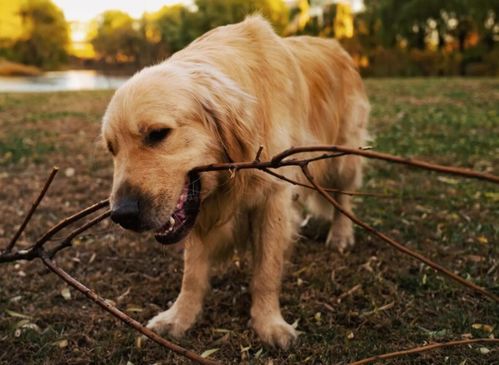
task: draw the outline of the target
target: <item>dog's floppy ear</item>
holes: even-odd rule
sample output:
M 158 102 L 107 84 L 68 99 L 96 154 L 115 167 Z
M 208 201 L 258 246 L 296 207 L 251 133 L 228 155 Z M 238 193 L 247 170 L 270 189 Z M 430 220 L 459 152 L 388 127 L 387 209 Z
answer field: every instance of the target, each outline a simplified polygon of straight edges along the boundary
M 221 147 L 226 159 L 233 162 L 250 161 L 255 153 L 255 148 L 257 136 L 253 130 L 255 126 L 251 117 L 255 104 L 254 98 L 243 91 L 235 82 L 219 71 L 214 69 L 202 69 L 191 73 L 195 80 L 194 84 L 197 89 L 195 93 L 199 99 L 203 113 L 203 121 L 212 132 L 219 138 Z

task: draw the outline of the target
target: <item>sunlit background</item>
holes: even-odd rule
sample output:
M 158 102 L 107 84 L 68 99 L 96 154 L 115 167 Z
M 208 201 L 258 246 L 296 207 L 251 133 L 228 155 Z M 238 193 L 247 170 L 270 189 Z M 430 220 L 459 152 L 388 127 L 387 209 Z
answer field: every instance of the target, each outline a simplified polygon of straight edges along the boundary
M 351 54 L 364 76 L 386 76 L 497 75 L 499 68 L 499 49 L 496 44 L 499 39 L 499 1 L 481 0 L 449 0 L 443 1 L 421 0 L 256 0 L 142 0 L 0 0 L 0 75 L 30 75 L 39 77 L 42 72 L 58 70 L 97 70 L 102 73 L 128 75 L 144 66 L 161 61 L 187 45 L 198 36 L 217 26 L 241 21 L 246 15 L 258 12 L 267 18 L 281 36 L 310 35 L 338 39 Z

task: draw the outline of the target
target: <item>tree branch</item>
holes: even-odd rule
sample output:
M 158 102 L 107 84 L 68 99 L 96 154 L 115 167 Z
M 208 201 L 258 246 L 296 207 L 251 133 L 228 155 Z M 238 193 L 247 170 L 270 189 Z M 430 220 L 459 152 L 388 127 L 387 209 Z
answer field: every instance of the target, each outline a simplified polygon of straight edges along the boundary
M 291 148 L 273 157 L 271 161 L 274 165 L 279 165 L 286 162 L 284 159 L 297 153 L 310 152 L 341 152 L 347 154 L 357 155 L 373 159 L 377 159 L 404 165 L 412 166 L 424 169 L 443 173 L 488 181 L 496 183 L 499 183 L 499 177 L 491 174 L 478 172 L 470 169 L 457 167 L 447 166 L 431 163 L 416 159 L 399 157 L 385 153 L 370 151 L 363 149 L 358 149 L 342 146 L 314 146 L 312 147 L 301 147 Z
M 444 343 L 437 343 L 405 350 L 379 355 L 374 356 L 350 363 L 349 365 L 362 365 L 370 363 L 379 360 L 385 360 L 389 359 L 428 351 L 438 349 L 449 347 L 482 343 L 486 343 L 490 344 L 499 345 L 499 339 L 482 338 L 478 339 L 474 339 L 460 340 L 452 341 Z
M 0 263 L 10 262 L 20 260 L 32 260 L 38 257 L 37 250 L 41 247 L 57 233 L 68 226 L 81 219 L 107 206 L 108 206 L 108 200 L 106 199 L 92 205 L 78 212 L 73 215 L 62 220 L 51 228 L 28 249 L 16 251 L 3 251 L 0 255 Z M 90 224 L 87 229 L 91 226 Z
M 110 216 L 111 212 L 110 210 L 106 210 L 105 212 L 94 218 L 73 231 L 48 253 L 48 257 L 52 258 L 60 251 L 72 245 L 72 240 L 80 234 L 87 230 L 91 227 L 97 224 Z
M 293 184 L 316 190 L 340 212 L 372 234 L 376 236 L 402 252 L 421 261 L 459 283 L 489 298 L 499 302 L 499 297 L 472 283 L 454 274 L 448 270 L 420 254 L 412 251 L 401 244 L 359 220 L 352 214 L 344 210 L 328 192 L 355 195 L 365 195 L 374 196 L 374 194 L 341 191 L 334 189 L 326 189 L 315 183 L 313 177 L 308 169 L 308 164 L 315 161 L 353 154 L 421 168 L 434 171 L 499 183 L 499 177 L 485 173 L 481 173 L 467 169 L 434 164 L 422 161 L 398 157 L 387 154 L 339 146 L 320 146 L 291 148 L 275 156 L 271 160 L 262 162 L 260 157 L 264 148 L 260 146 L 254 161 L 216 164 L 201 166 L 192 170 L 196 172 L 218 171 L 229 170 L 235 172 L 244 169 L 256 169 Z M 17 251 L 13 250 L 18 239 L 26 227 L 46 193 L 57 172 L 55 167 L 17 232 L 4 250 L 0 252 L 0 263 L 40 258 L 47 267 L 69 284 L 117 318 L 157 343 L 177 353 L 201 364 L 216 364 L 216 362 L 205 359 L 198 355 L 166 340 L 145 327 L 109 303 L 61 269 L 52 259 L 60 251 L 71 246 L 71 241 L 77 236 L 108 217 L 110 213 L 109 209 L 74 230 L 64 239 L 49 251 L 44 251 L 44 246 L 56 233 L 89 215 L 109 205 L 108 200 L 103 200 L 76 213 L 62 220 L 51 228 L 34 243 L 30 248 Z M 351 364 L 358 365 L 380 359 L 389 358 L 406 354 L 425 351 L 435 348 L 478 342 L 490 342 L 497 343 L 498 340 L 488 339 L 478 339 L 450 342 L 446 344 L 436 344 L 390 354 L 380 355 Z M 272 170 L 286 166 L 293 166 L 300 167 L 303 173 L 311 185 L 300 183 Z M 321 155 L 306 159 L 287 159 L 294 154 L 306 152 L 328 152 Z
M 190 359 L 200 364 L 207 365 L 217 365 L 218 362 L 203 358 L 195 353 L 173 343 L 168 341 L 146 327 L 142 326 L 139 322 L 130 317 L 101 297 L 67 273 L 50 259 L 48 254 L 41 249 L 38 249 L 38 254 L 41 259 L 49 269 L 63 280 L 77 290 L 82 293 L 102 308 L 127 325 L 146 336 L 153 341 L 174 352 Z
M 319 185 L 314 180 L 313 176 L 311 175 L 307 165 L 303 165 L 302 168 L 303 173 L 318 192 L 340 212 L 355 223 L 363 228 L 371 234 L 386 242 L 398 250 L 422 262 L 455 281 L 491 299 L 499 303 L 499 296 L 496 295 L 473 283 L 453 273 L 444 267 L 438 264 L 426 257 L 409 249 L 398 242 L 373 228 L 359 219 L 351 213 L 347 211 L 330 195 Z
M 499 176 L 479 172 L 465 168 L 455 167 L 436 164 L 410 158 L 405 158 L 383 153 L 371 151 L 340 146 L 314 146 L 310 147 L 299 147 L 291 148 L 275 156 L 269 161 L 261 162 L 257 161 L 229 163 L 221 163 L 205 165 L 194 168 L 192 172 L 201 172 L 231 170 L 255 169 L 262 170 L 266 168 L 278 168 L 288 166 L 296 166 L 300 167 L 317 159 L 332 158 L 336 158 L 351 154 L 395 163 L 453 175 L 483 180 L 495 183 L 499 183 Z M 327 155 L 305 159 L 294 159 L 288 160 L 287 157 L 300 153 L 313 152 L 329 152 L 339 152 L 339 154 Z
M 53 167 L 53 168 L 48 178 L 38 196 L 32 205 L 31 208 L 26 215 L 22 223 L 17 231 L 3 252 L 10 252 L 15 245 L 18 239 L 26 227 L 28 223 L 31 219 L 33 214 L 44 197 L 46 193 L 54 178 L 58 171 L 58 167 Z
M 109 205 L 108 200 L 104 200 L 86 208 L 75 214 L 62 220 L 50 229 L 28 249 L 11 252 L 15 244 L 16 240 L 10 240 L 14 243 L 11 248 L 0 253 L 0 263 L 22 260 L 32 260 L 36 258 L 40 258 L 44 264 L 53 272 L 70 285 L 96 303 L 105 310 L 120 320 L 141 333 L 155 342 L 172 351 L 188 358 L 202 365 L 215 365 L 219 363 L 204 358 L 199 355 L 180 346 L 170 342 L 140 324 L 140 323 L 124 313 L 78 281 L 58 266 L 52 259 L 60 251 L 70 246 L 73 239 L 111 215 L 109 209 L 74 230 L 53 248 L 49 251 L 44 251 L 44 245 L 57 233 L 68 226 L 97 211 Z M 54 169 L 41 192 L 29 212 L 23 223 L 23 229 L 26 227 L 40 202 L 43 198 L 54 177 L 57 170 Z M 22 232 L 21 228 L 16 234 L 17 238 Z
M 371 193 L 363 192 L 349 191 L 331 188 L 324 188 L 324 190 L 330 193 L 333 193 L 354 196 L 362 196 L 371 197 L 386 198 L 390 199 L 395 197 L 389 195 L 383 194 Z M 313 186 L 305 184 L 289 178 L 285 176 L 267 168 L 263 168 L 262 171 L 275 177 L 290 183 L 294 185 L 304 187 L 315 190 Z

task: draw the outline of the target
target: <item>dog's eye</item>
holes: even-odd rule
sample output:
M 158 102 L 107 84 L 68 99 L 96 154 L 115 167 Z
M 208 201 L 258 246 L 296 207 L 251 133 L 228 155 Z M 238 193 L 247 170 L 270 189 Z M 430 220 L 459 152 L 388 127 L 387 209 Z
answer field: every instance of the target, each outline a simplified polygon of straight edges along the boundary
M 159 128 L 161 129 L 156 129 L 149 132 L 146 137 L 145 142 L 149 145 L 153 145 L 157 144 L 162 141 L 170 134 L 171 130 L 170 128 Z

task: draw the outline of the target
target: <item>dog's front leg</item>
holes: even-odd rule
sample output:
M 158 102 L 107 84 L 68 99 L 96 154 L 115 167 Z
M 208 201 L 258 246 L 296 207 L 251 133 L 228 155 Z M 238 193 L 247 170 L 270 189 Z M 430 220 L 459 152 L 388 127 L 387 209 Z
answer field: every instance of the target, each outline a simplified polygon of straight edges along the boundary
M 187 240 L 185 244 L 184 259 L 184 273 L 182 283 L 181 292 L 173 305 L 166 311 L 160 313 L 149 321 L 147 327 L 160 334 L 167 333 L 176 338 L 182 337 L 187 330 L 195 323 L 196 319 L 201 312 L 205 294 L 209 288 L 210 264 L 210 255 L 206 246 L 196 235 L 192 234 Z
M 279 297 L 285 254 L 291 243 L 294 228 L 291 191 L 285 187 L 272 193 L 262 207 L 256 208 L 252 221 L 253 249 L 253 276 L 251 284 L 252 299 L 251 316 L 252 326 L 263 341 L 269 344 L 283 348 L 287 348 L 292 341 L 297 335 L 293 327 L 284 320 L 280 310 Z

